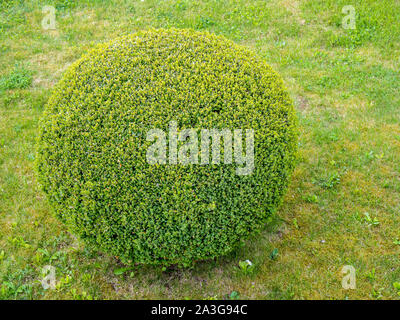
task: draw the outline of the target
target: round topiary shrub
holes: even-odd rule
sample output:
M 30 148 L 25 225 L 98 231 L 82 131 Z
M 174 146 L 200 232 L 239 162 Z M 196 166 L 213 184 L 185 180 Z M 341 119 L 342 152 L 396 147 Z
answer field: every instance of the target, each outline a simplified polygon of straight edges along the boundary
M 76 234 L 99 249 L 117 256 L 125 263 L 136 263 L 170 265 L 188 265 L 194 261 L 212 258 L 229 253 L 239 242 L 260 229 L 280 203 L 295 163 L 297 144 L 297 129 L 294 108 L 281 79 L 263 60 L 250 51 L 220 36 L 188 30 L 171 29 L 142 31 L 98 46 L 70 66 L 50 98 L 41 121 L 38 142 L 37 167 L 39 180 L 58 217 Z M 207 139 L 207 132 L 218 135 Z

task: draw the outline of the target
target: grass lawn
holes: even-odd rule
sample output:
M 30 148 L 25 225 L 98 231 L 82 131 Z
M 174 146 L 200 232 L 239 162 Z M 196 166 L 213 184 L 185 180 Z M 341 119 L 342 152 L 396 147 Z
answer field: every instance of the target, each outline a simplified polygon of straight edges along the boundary
M 400 2 L 392 0 L 298 0 L 229 0 L 55 1 L 22 1 L 1 0 L 0 5 L 0 299 L 221 299 L 225 298 L 260 299 L 400 299 L 400 234 Z M 172 27 L 205 30 L 224 36 L 255 51 L 282 75 L 296 106 L 301 128 L 299 161 L 283 204 L 274 219 L 260 235 L 244 242 L 239 250 L 226 257 L 196 264 L 193 269 L 183 270 L 139 266 L 128 270 L 114 257 L 105 255 L 85 246 L 68 232 L 55 218 L 37 183 L 33 169 L 37 124 L 52 88 L 67 67 L 95 44 L 148 27 Z M 39 281 L 45 264 L 56 267 L 57 289 L 44 290 Z M 47 4 L 56 8 L 56 30 L 43 30 L 41 22 L 45 15 L 41 10 Z M 356 273 L 356 289 L 342 289 L 342 268 L 346 265 L 354 266 Z M 353 4 L 356 15 L 356 29 L 343 29 L 342 24 L 342 7 Z M 250 260 L 254 266 L 250 272 L 240 268 L 239 261 Z

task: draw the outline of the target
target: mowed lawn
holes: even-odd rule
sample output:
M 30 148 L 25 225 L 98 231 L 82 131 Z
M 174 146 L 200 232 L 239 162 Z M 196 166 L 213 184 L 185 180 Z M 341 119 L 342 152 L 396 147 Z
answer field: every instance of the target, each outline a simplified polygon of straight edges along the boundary
M 400 123 L 400 2 L 393 0 L 308 0 L 235 0 L 49 1 L 21 1 L 1 0 L 0 5 L 0 299 L 332 299 L 400 299 L 400 259 Z M 244 239 L 242 247 L 228 256 L 217 260 L 198 263 L 191 269 L 143 267 L 126 268 L 114 257 L 103 254 L 87 247 L 72 235 L 56 220 L 37 183 L 34 171 L 35 143 L 38 121 L 53 87 L 68 66 L 95 44 L 148 27 L 164 27 L 190 28 L 217 33 L 254 50 L 282 75 L 295 104 L 301 128 L 299 144 L 300 158 L 283 205 L 262 233 L 249 240 Z M 45 265 L 55 266 L 57 284 L 55 289 L 45 290 L 40 282 Z M 47 15 L 41 11 L 44 5 L 54 6 L 56 13 L 56 30 L 42 29 L 42 19 Z M 342 268 L 346 265 L 355 267 L 356 289 L 342 289 Z M 344 29 L 342 7 L 350 4 L 355 8 L 356 29 Z M 238 263 L 247 259 L 254 263 L 251 270 L 242 269 Z

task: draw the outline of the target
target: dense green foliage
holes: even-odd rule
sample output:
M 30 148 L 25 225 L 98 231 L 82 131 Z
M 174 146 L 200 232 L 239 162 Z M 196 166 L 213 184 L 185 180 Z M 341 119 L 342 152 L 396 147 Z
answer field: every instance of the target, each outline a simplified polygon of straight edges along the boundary
M 293 106 L 280 77 L 260 58 L 248 50 L 224 38 L 207 33 L 176 29 L 166 30 L 147 30 L 123 37 L 94 48 L 71 66 L 58 84 L 49 100 L 40 125 L 37 160 L 37 168 L 42 186 L 58 216 L 76 234 L 99 249 L 117 256 L 125 263 L 172 264 L 186 265 L 198 260 L 213 258 L 230 252 L 240 241 L 261 228 L 280 203 L 295 163 L 297 144 L 296 121 Z M 252 174 L 241 176 L 236 174 L 237 164 L 199 165 L 154 165 L 146 162 L 146 150 L 151 143 L 145 139 L 149 129 L 158 128 L 168 132 L 169 121 L 177 121 L 179 131 L 186 128 L 253 129 L 255 133 L 255 168 Z

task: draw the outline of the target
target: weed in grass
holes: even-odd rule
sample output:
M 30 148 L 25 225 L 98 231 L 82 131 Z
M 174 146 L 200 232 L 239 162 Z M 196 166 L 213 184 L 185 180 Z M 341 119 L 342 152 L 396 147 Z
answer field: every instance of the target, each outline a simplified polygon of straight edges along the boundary
M 132 269 L 129 267 L 125 267 L 123 268 L 119 268 L 114 270 L 114 274 L 117 275 L 123 275 L 130 270 Z M 165 270 L 167 269 L 163 270 L 163 271 L 167 271 Z
M 61 291 L 71 286 L 72 278 L 70 275 L 65 275 L 65 276 L 60 278 L 57 283 L 55 287 L 56 290 Z
M 75 289 L 71 289 L 70 291 L 73 300 L 94 300 L 93 296 L 85 291 L 83 291 L 80 293 Z
M 279 252 L 277 248 L 275 248 L 275 250 L 274 248 L 270 254 L 270 259 L 272 260 L 276 260 L 279 254 Z
M 20 236 L 16 236 L 18 237 L 8 237 L 8 239 L 7 239 L 10 244 L 18 248 L 30 248 L 30 244 L 29 244 Z
M 254 265 L 250 260 L 246 260 L 244 261 L 239 261 L 239 267 L 242 272 L 246 275 L 251 274 L 254 270 Z
M 376 299 L 377 300 L 381 300 L 383 298 L 382 291 L 385 289 L 383 288 L 377 289 L 373 288 L 371 294 L 372 298 Z
M 340 183 L 341 174 L 338 172 L 331 172 L 333 173 L 329 173 L 325 178 L 318 179 L 317 184 L 326 189 L 331 189 L 333 188 Z
M 398 296 L 400 296 L 400 282 L 395 282 L 393 283 L 393 287 L 397 292 Z
M 378 226 L 380 223 L 378 219 L 376 217 L 372 218 L 370 216 L 368 212 L 365 212 L 364 214 L 365 218 L 364 216 L 364 221 L 370 226 Z
M 26 88 L 30 86 L 32 82 L 32 72 L 27 69 L 26 67 L 16 65 L 13 71 L 7 75 L 0 77 L 0 91 L 12 89 L 22 89 Z
M 314 194 L 310 194 L 303 197 L 303 198 L 306 202 L 311 203 L 315 203 L 316 205 L 319 201 L 319 197 L 316 195 Z
M 235 291 L 233 291 L 225 297 L 227 297 L 227 299 L 232 300 L 236 300 L 240 299 L 240 295 L 239 292 Z
M 376 277 L 375 273 L 375 269 L 374 267 L 371 271 L 366 274 L 366 278 L 370 281 L 372 282 L 375 281 Z

